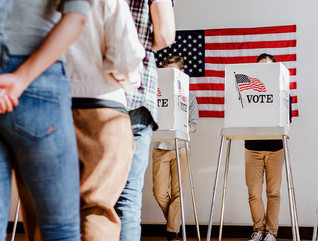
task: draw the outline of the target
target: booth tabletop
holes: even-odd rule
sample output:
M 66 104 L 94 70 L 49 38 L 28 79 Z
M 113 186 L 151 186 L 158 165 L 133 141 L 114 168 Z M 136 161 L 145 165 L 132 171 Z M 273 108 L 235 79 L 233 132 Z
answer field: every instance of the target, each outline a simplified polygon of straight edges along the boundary
M 275 139 L 282 139 L 284 135 L 288 138 L 289 138 L 288 133 L 288 128 L 284 127 L 244 127 L 240 128 L 222 128 L 220 132 L 220 135 L 226 137 L 226 139 L 239 140 L 256 140 Z

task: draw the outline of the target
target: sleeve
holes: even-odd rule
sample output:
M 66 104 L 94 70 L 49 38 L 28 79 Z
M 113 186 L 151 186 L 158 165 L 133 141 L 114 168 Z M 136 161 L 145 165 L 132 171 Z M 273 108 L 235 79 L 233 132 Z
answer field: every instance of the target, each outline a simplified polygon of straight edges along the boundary
M 73 12 L 80 13 L 86 16 L 88 16 L 87 15 L 94 0 L 64 0 L 63 2 L 62 0 L 58 6 L 58 11 L 59 11 L 63 14 Z
M 150 0 L 150 5 L 154 3 L 165 2 L 171 2 L 172 6 L 176 5 L 175 4 L 175 1 L 173 0 Z
M 127 3 L 123 0 L 114 0 L 110 1 L 105 1 L 105 8 L 104 37 L 106 45 L 105 56 L 103 65 L 105 73 L 112 74 L 121 86 L 127 91 L 134 89 L 140 85 L 140 76 L 138 72 L 141 67 L 142 69 L 142 61 L 145 56 L 145 51 L 138 38 L 138 34 Z
M 189 124 L 191 128 L 191 132 L 195 132 L 197 128 L 199 119 L 199 115 L 198 106 L 196 98 L 193 94 L 189 93 Z

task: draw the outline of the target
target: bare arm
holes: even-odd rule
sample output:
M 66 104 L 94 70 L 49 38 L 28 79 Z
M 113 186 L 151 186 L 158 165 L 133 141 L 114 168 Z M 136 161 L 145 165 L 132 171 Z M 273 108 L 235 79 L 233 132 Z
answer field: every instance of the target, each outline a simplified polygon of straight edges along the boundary
M 174 42 L 175 38 L 176 27 L 175 26 L 175 20 L 173 8 L 171 2 L 157 2 L 159 3 L 154 3 L 150 6 L 150 10 L 153 26 L 154 38 L 153 47 L 152 47 L 154 51 L 157 51 L 166 47 L 170 45 Z
M 86 18 L 83 14 L 77 13 L 65 13 L 61 19 L 55 26 L 47 36 L 43 42 L 35 52 L 16 70 L 13 73 L 0 75 L 0 113 L 4 113 L 12 111 L 14 106 L 18 106 L 18 99 L 24 91 L 32 82 L 36 78 L 61 56 L 74 41 L 78 38 L 84 27 L 86 22 Z

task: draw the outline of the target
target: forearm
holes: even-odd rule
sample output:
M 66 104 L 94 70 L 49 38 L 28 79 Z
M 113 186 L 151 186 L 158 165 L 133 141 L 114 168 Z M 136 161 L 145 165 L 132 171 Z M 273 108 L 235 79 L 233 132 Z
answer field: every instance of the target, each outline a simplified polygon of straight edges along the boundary
M 83 14 L 77 13 L 66 13 L 50 32 L 36 51 L 14 72 L 24 83 L 23 83 L 26 87 L 45 70 L 61 56 L 68 48 L 78 37 L 82 31 L 85 25 L 86 18 Z

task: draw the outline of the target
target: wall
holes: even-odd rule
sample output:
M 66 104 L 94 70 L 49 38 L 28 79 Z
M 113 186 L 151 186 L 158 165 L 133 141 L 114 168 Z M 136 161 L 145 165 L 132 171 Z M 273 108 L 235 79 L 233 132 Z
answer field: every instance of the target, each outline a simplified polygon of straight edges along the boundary
M 317 26 L 318 16 L 316 11 L 318 7 L 318 1 L 314 0 L 301 1 L 297 0 L 269 0 L 265 1 L 257 0 L 177 0 L 175 9 L 177 28 L 181 30 L 186 29 L 206 29 L 223 28 L 268 26 L 297 24 L 297 56 L 298 96 L 300 117 L 294 118 L 291 128 L 289 145 L 294 178 L 299 220 L 300 226 L 313 226 L 315 212 L 318 196 L 317 185 L 318 180 L 317 176 L 318 164 L 317 160 L 318 152 L 316 145 L 318 111 L 316 107 L 317 100 L 318 80 L 316 72 L 318 49 L 316 45 L 318 38 Z M 209 118 L 201 118 L 197 132 L 192 135 L 192 172 L 194 180 L 199 219 L 201 224 L 207 224 L 209 217 L 212 191 L 214 180 L 217 157 L 220 142 L 219 131 L 223 126 L 223 119 Z M 244 174 L 243 141 L 234 141 L 233 145 L 229 175 L 225 215 L 225 224 L 251 225 Z M 143 197 L 142 223 L 164 223 L 164 218 L 152 195 L 151 160 L 146 175 Z M 290 225 L 286 183 L 283 177 L 280 222 L 283 225 Z M 191 202 L 190 190 L 188 186 L 185 190 L 185 210 L 187 223 L 194 223 Z M 220 206 L 220 187 L 222 187 L 222 178 L 220 178 L 216 207 L 213 221 L 218 223 Z M 16 196 L 14 194 L 10 220 L 13 220 L 16 201 Z
M 314 0 L 301 1 L 297 0 L 264 1 L 253 0 L 177 0 L 175 9 L 177 29 L 184 30 L 248 27 L 254 27 L 297 24 L 297 68 L 299 117 L 293 119 L 291 127 L 289 144 L 299 219 L 299 225 L 304 226 L 313 226 L 317 200 L 318 200 L 318 179 L 317 175 L 318 165 L 317 159 L 318 151 L 316 138 L 318 131 L 315 123 L 318 118 L 318 113 L 316 109 L 318 84 L 316 70 L 318 51 L 316 44 L 318 40 L 317 26 L 318 16 L 316 12 L 318 8 L 318 1 Z M 207 224 L 209 219 L 212 191 L 214 181 L 217 158 L 220 142 L 219 131 L 223 126 L 223 119 L 209 118 L 200 118 L 198 131 L 191 136 L 192 156 L 191 162 L 200 224 Z M 225 224 L 252 225 L 244 176 L 244 150 L 242 141 L 234 141 L 232 145 L 225 215 Z M 164 218 L 152 194 L 151 159 L 146 173 L 143 197 L 142 223 L 165 223 Z M 284 170 L 283 175 L 280 221 L 280 225 L 290 225 L 289 206 L 286 179 Z M 185 215 L 187 224 L 194 223 L 189 185 L 185 190 Z M 219 219 L 221 192 L 221 188 L 223 184 L 223 176 L 220 176 L 214 217 L 213 221 L 218 223 Z M 224 162 L 222 163 L 221 175 L 224 168 Z

